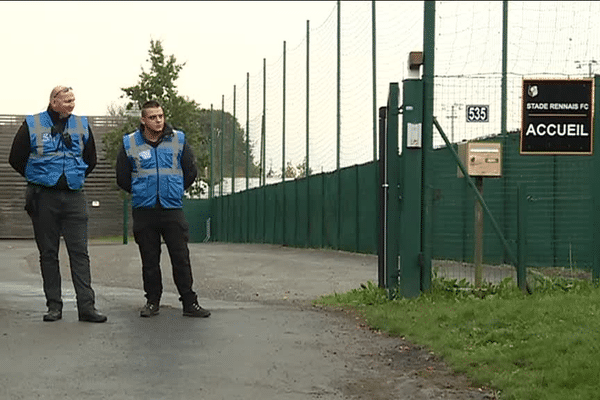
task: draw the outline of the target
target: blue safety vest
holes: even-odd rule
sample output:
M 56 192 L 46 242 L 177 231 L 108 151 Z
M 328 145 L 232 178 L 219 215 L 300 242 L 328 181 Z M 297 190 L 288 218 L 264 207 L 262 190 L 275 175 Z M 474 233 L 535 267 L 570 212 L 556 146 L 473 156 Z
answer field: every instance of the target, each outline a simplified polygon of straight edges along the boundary
M 88 165 L 83 158 L 83 150 L 89 138 L 88 121 L 86 117 L 70 115 L 65 125 L 65 133 L 71 137 L 72 144 L 70 148 L 66 146 L 61 134 L 52 130 L 53 123 L 48 111 L 33 115 L 28 115 L 26 119 L 30 135 L 31 150 L 25 170 L 25 176 L 28 182 L 48 187 L 56 185 L 60 177 L 64 172 L 69 189 L 78 190 L 82 188 L 85 180 L 85 175 Z
M 182 131 L 173 130 L 173 135 L 166 135 L 157 147 L 150 146 L 145 140 L 139 129 L 134 132 L 123 137 L 124 148 L 132 166 L 132 208 L 150 208 L 160 204 L 163 208 L 176 209 L 183 207 L 184 185 L 183 171 L 181 167 L 181 158 L 185 141 L 185 135 Z

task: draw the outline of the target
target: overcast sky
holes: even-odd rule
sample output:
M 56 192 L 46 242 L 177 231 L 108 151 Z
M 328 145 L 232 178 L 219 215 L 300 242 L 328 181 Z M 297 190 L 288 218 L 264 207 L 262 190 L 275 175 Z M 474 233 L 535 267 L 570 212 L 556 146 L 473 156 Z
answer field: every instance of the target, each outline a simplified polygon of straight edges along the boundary
M 161 41 L 166 55 L 174 55 L 184 67 L 177 82 L 179 93 L 196 101 L 204 108 L 220 109 L 224 95 L 225 109 L 231 113 L 233 88 L 237 84 L 239 121 L 250 121 L 250 133 L 253 143 L 260 137 L 262 94 L 258 82 L 262 76 L 263 58 L 267 60 L 269 93 L 281 93 L 281 65 L 283 42 L 287 42 L 286 157 L 299 160 L 305 155 L 305 55 L 306 21 L 310 19 L 311 101 L 311 152 L 322 151 L 321 157 L 311 153 L 311 160 L 333 160 L 331 154 L 336 148 L 336 0 L 306 1 L 127 1 L 9 2 L 0 0 L 2 51 L 2 95 L 0 99 L 0 114 L 30 114 L 46 109 L 50 89 L 59 84 L 74 87 L 77 99 L 76 113 L 82 115 L 106 115 L 108 106 L 124 104 L 121 88 L 137 84 L 142 67 L 148 72 L 147 58 L 151 39 Z M 502 55 L 502 1 L 437 1 L 435 37 L 435 114 L 458 141 L 499 133 L 500 127 L 500 78 Z M 508 129 L 520 127 L 521 87 L 523 77 L 578 77 L 600 72 L 600 1 L 518 1 L 509 1 L 508 33 Z M 369 160 L 372 156 L 373 116 L 371 56 L 371 0 L 342 2 L 342 38 L 341 115 L 343 130 L 341 145 L 342 165 Z M 400 82 L 405 78 L 407 56 L 410 51 L 421 50 L 423 42 L 423 1 L 377 1 L 377 107 L 386 105 L 390 82 Z M 282 115 L 278 96 L 269 95 L 267 118 L 267 142 L 280 152 Z M 490 105 L 490 123 L 467 124 L 465 117 L 468 104 Z M 248 119 L 241 101 L 248 72 L 252 83 L 252 114 Z M 280 163 L 274 155 L 273 165 Z
M 283 40 L 297 45 L 306 36 L 306 21 L 310 20 L 311 28 L 323 23 L 336 8 L 336 0 L 330 1 L 115 1 L 44 1 L 40 2 L 0 1 L 2 49 L 2 95 L 0 99 L 0 114 L 29 114 L 45 109 L 51 89 L 58 84 L 73 87 L 77 96 L 76 113 L 84 115 L 105 115 L 110 104 L 123 104 L 121 87 L 136 85 L 142 66 L 147 72 L 150 66 L 146 62 L 151 39 L 161 41 L 166 55 L 175 55 L 179 63 L 186 63 L 177 82 L 180 94 L 187 96 L 207 108 L 212 104 L 220 108 L 221 96 L 230 92 L 233 84 L 245 81 L 247 72 L 253 74 L 262 70 L 263 57 L 273 61 L 281 57 Z

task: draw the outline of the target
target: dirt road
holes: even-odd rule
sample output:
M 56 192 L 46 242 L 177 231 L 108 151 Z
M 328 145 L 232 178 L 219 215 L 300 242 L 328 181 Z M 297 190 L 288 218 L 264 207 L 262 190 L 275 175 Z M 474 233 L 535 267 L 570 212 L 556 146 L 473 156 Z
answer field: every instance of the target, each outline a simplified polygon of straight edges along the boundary
M 408 342 L 371 331 L 355 316 L 347 312 L 311 306 L 311 300 L 323 294 L 350 290 L 369 280 L 377 282 L 377 261 L 375 257 L 331 251 L 296 249 L 268 245 L 224 244 L 190 244 L 196 289 L 202 306 L 212 311 L 211 318 L 198 320 L 182 317 L 167 255 L 163 253 L 163 278 L 165 289 L 159 316 L 149 319 L 139 318 L 138 309 L 144 304 L 139 258 L 136 245 L 90 243 L 93 283 L 97 296 L 97 308 L 110 319 L 104 324 L 78 323 L 75 302 L 64 245 L 61 251 L 64 303 L 63 320 L 51 323 L 41 321 L 45 308 L 39 273 L 37 249 L 32 241 L 2 241 L 0 245 L 0 360 L 0 399 L 224 399 L 327 399 L 403 399 L 492 399 L 490 392 L 470 387 L 464 378 L 452 375 L 435 355 Z

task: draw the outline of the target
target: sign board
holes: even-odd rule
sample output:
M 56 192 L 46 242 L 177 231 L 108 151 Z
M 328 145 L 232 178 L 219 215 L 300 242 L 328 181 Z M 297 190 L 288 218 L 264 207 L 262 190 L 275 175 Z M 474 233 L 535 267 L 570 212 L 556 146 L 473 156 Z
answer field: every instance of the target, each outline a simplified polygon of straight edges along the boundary
M 556 79 L 524 79 L 522 89 L 522 124 L 520 142 L 520 154 L 579 155 L 591 155 L 593 151 L 593 79 L 560 80 Z
M 466 105 L 466 122 L 489 122 L 489 105 Z

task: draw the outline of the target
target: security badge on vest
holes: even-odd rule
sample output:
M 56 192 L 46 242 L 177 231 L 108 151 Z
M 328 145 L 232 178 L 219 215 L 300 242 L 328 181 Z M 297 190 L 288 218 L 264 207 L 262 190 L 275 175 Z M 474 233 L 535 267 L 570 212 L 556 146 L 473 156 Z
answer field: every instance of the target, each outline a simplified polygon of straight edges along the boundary
M 150 150 L 147 150 L 140 152 L 139 155 L 141 159 L 148 160 L 152 157 L 151 152 Z

